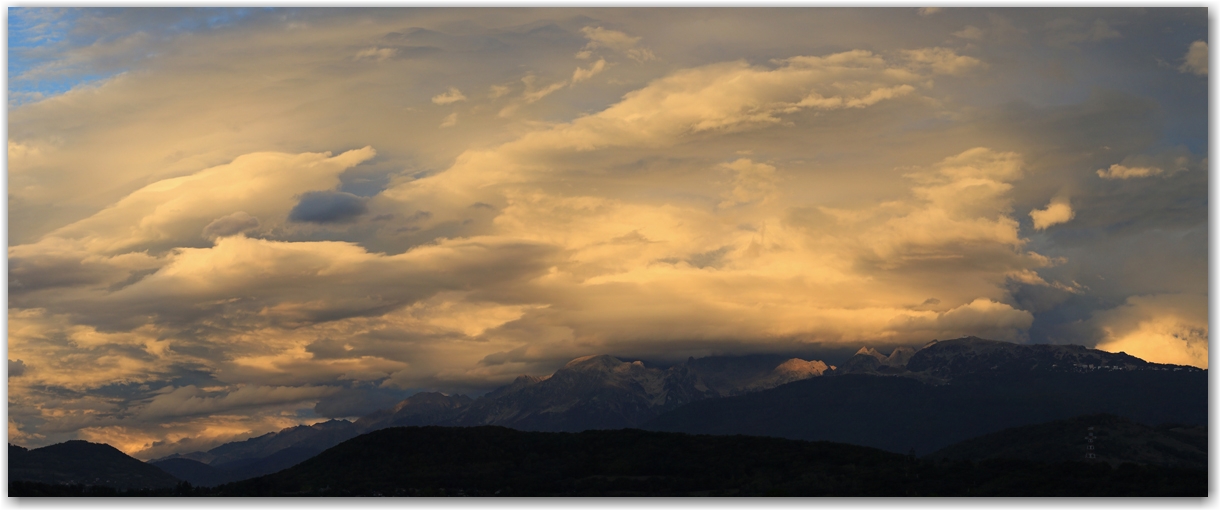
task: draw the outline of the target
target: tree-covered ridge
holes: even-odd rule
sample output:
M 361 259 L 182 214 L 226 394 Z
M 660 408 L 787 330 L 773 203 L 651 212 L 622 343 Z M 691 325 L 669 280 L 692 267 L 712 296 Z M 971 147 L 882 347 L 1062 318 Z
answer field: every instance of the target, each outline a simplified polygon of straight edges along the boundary
M 1049 463 L 1017 460 L 939 462 L 852 445 L 742 436 L 705 436 L 625 430 L 572 433 L 527 432 L 497 427 L 448 428 L 440 427 L 409 427 L 385 429 L 355 438 L 297 466 L 275 474 L 222 486 L 211 493 L 224 496 L 357 495 L 408 496 L 466 495 L 471 496 L 756 496 L 760 495 L 831 496 L 1205 496 L 1207 470 L 1078 462 Z

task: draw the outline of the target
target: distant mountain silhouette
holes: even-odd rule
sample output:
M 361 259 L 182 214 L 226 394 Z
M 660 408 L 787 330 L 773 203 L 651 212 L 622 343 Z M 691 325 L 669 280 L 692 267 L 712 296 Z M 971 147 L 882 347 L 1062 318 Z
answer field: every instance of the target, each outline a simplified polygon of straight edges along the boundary
M 207 451 L 173 455 L 150 461 L 155 465 L 174 473 L 182 479 L 199 486 L 210 486 L 276 472 L 296 464 L 348 439 L 359 435 L 360 431 L 353 423 L 345 420 L 332 420 L 308 426 L 301 425 L 243 441 L 227 443 Z M 211 469 L 203 469 L 198 466 L 181 461 L 188 460 L 206 466 Z
M 1017 459 L 1052 462 L 1083 460 L 1091 452 L 1095 461 L 1117 465 L 1124 462 L 1176 467 L 1207 469 L 1207 429 L 1201 425 L 1186 426 L 1169 424 L 1156 427 L 1147 426 L 1115 415 L 1097 414 L 1007 429 L 958 443 L 929 454 L 927 458 L 960 460 Z
M 131 457 L 109 445 L 75 440 L 30 450 L 9 445 L 8 474 L 10 483 L 19 480 L 59 485 L 68 484 L 91 486 L 103 486 L 121 489 L 146 488 L 172 488 L 181 481 L 159 468 Z
M 395 407 L 385 410 L 380 410 L 359 419 L 355 422 L 356 429 L 365 432 L 396 426 L 409 426 L 428 425 L 452 420 L 474 401 L 464 395 L 450 396 L 434 392 L 420 392 L 398 403 Z
M 814 378 L 747 395 L 695 402 L 661 415 L 641 427 L 650 430 L 708 434 L 741 434 L 843 442 L 907 453 L 912 447 L 923 454 L 969 438 L 1009 428 L 1096 413 L 1109 413 L 1144 423 L 1207 424 L 1207 372 L 1196 368 L 1149 363 L 1125 354 L 1115 354 L 1074 346 L 1029 346 L 971 338 L 932 343 L 911 355 L 905 365 L 882 363 L 891 358 L 863 349 L 828 377 Z
M 641 361 L 627 362 L 608 355 L 578 357 L 548 377 L 521 376 L 510 385 L 498 389 L 478 399 L 460 411 L 453 419 L 434 422 L 439 425 L 501 425 L 523 430 L 558 431 L 576 431 L 594 429 L 612 429 L 637 426 L 667 410 L 695 401 L 745 393 L 773 387 L 790 382 L 819 376 L 830 369 L 824 362 L 775 356 L 715 357 L 689 360 L 665 369 L 647 366 Z
M 384 429 L 354 438 L 294 467 L 275 474 L 217 487 L 208 494 L 223 496 L 653 496 L 725 495 L 744 496 L 777 495 L 806 496 L 1017 496 L 1028 495 L 1055 496 L 1202 496 L 1207 494 L 1207 470 L 1125 465 L 1115 469 L 1104 463 L 1052 463 L 1024 461 L 939 463 L 865 447 L 842 444 L 741 436 L 698 436 L 631 430 L 594 430 L 577 433 L 529 432 L 499 427 L 476 427 L 412 427 Z
M 898 348 L 888 357 L 873 349 L 865 347 L 828 375 L 862 374 L 879 375 L 900 375 L 938 384 L 948 382 L 963 376 L 982 374 L 993 376 L 1032 372 L 1161 371 L 1202 371 L 1194 367 L 1151 363 L 1124 353 L 1111 353 L 1076 345 L 1020 344 L 982 339 L 977 337 L 967 337 L 959 339 L 931 342 L 917 351 L 904 347 Z
M 773 355 L 695 358 L 668 368 L 647 367 L 641 361 L 627 362 L 608 355 L 579 357 L 549 376 L 523 376 L 478 398 L 429 392 L 416 393 L 389 409 L 379 410 L 355 421 L 335 420 L 309 426 L 297 426 L 243 441 L 224 444 L 205 452 L 177 454 L 152 461 L 158 465 L 170 459 L 192 459 L 216 469 L 219 475 L 184 463 L 169 466 L 193 484 L 206 486 L 271 473 L 290 466 L 356 435 L 389 427 L 433 425 L 464 426 L 495 424 L 526 430 L 572 431 L 633 427 L 666 411 L 696 400 L 746 393 L 820 375 L 834 369 L 823 362 Z

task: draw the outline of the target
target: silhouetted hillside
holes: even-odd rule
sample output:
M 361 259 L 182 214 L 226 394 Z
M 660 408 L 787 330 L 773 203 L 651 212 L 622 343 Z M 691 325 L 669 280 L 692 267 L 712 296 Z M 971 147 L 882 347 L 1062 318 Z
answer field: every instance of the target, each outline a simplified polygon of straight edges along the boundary
M 156 461 L 148 463 L 159 468 L 180 480 L 188 482 L 192 485 L 210 487 L 237 480 L 239 478 L 232 478 L 226 473 L 199 461 L 183 458 L 173 458 Z
M 76 440 L 31 450 L 9 446 L 8 475 L 10 482 L 21 480 L 51 484 L 76 484 L 84 486 L 104 486 L 121 489 L 138 488 L 172 488 L 178 484 L 179 480 L 155 466 L 139 461 L 108 445 Z
M 1024 461 L 932 462 L 870 448 L 841 444 L 740 436 L 697 436 L 626 430 L 567 433 L 526 432 L 498 427 L 410 427 L 386 429 L 357 437 L 283 472 L 219 487 L 211 493 L 228 496 L 351 495 L 547 496 L 562 495 L 742 495 L 846 496 L 1067 495 L 1115 496 L 1130 495 L 1206 495 L 1206 471 L 1129 465 L 1114 468 L 1104 463 L 1044 463 Z
M 1023 371 L 959 375 L 951 384 L 931 384 L 912 378 L 854 374 L 810 379 L 747 395 L 695 402 L 657 417 L 641 428 L 651 430 L 705 434 L 741 434 L 851 443 L 898 452 L 916 451 L 927 453 L 970 438 L 1016 426 L 1052 421 L 1088 414 L 1109 413 L 1143 423 L 1207 424 L 1207 374 L 1203 371 L 1104 371 L 1088 372 Z
M 1001 459 L 1019 459 L 1041 461 L 1074 461 L 1083 459 L 1091 452 L 1097 461 L 1116 465 L 1122 462 L 1203 469 L 1207 469 L 1207 428 L 1201 425 L 1183 426 L 1169 424 L 1156 427 L 1136 423 L 1121 417 L 1107 414 L 1097 414 L 1008 429 L 955 444 L 928 455 L 932 459 L 972 460 Z
M 151 464 L 163 466 L 180 474 L 180 478 L 198 486 L 211 486 L 276 472 L 298 463 L 359 434 L 356 424 L 343 420 L 332 420 L 321 423 L 292 427 L 246 440 L 223 444 L 208 451 L 174 455 L 153 460 Z M 208 470 L 186 462 L 165 463 L 169 461 L 184 461 L 197 462 L 212 469 Z

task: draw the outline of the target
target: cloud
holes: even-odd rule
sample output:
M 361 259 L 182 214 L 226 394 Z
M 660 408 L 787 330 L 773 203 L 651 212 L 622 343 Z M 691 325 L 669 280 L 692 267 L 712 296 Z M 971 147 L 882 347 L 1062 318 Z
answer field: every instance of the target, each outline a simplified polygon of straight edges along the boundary
M 1051 201 L 1045 209 L 1035 209 L 1030 212 L 1030 216 L 1033 221 L 1035 230 L 1044 230 L 1049 227 L 1055 225 L 1065 223 L 1071 220 L 1075 215 L 1067 198 L 1056 198 Z
M 446 92 L 435 96 L 431 99 L 434 104 L 441 105 L 445 105 L 467 100 L 466 96 L 456 87 L 450 87 Z
M 1118 31 L 1111 27 L 1108 21 L 1101 19 L 1095 19 L 1091 25 L 1086 25 L 1072 18 L 1057 18 L 1046 23 L 1045 27 L 1048 31 L 1047 40 L 1048 45 L 1070 48 L 1076 43 L 1087 42 L 1098 42 L 1111 39 L 1121 38 L 1122 36 Z
M 1163 169 L 1156 167 L 1129 167 L 1119 164 L 1115 164 L 1106 169 L 1101 169 L 1096 171 L 1097 175 L 1104 179 L 1123 179 L 1142 178 L 1160 175 L 1164 173 Z
M 1093 320 L 1105 334 L 1105 338 L 1097 347 L 1112 352 L 1123 352 L 1154 362 L 1180 364 L 1208 368 L 1208 338 L 1207 299 L 1205 295 L 1159 294 L 1158 295 L 1132 296 L 1122 305 L 1097 315 Z
M 604 70 L 606 66 L 606 62 L 604 58 L 596 62 L 587 69 L 581 68 L 578 67 L 574 72 L 571 81 L 573 85 L 587 80 L 598 74 Z
M 1183 41 L 1206 41 L 1207 19 L 1200 9 L 1072 11 L 1038 10 L 947 10 L 919 20 L 844 10 L 701 10 L 693 17 L 672 11 L 583 11 L 575 18 L 508 9 L 472 17 L 467 11 L 251 11 L 221 10 L 207 14 L 229 21 L 213 30 L 198 11 L 77 11 L 71 37 L 40 50 L 14 46 L 19 102 L 9 112 L 9 357 L 28 366 L 9 386 L 10 437 L 39 444 L 84 437 L 155 457 L 366 410 L 416 390 L 479 392 L 523 374 L 546 374 L 572 357 L 599 352 L 660 359 L 920 342 L 969 334 L 1019 341 L 1094 344 L 1129 340 L 1164 358 L 1198 351 L 1199 323 L 1191 314 L 1207 291 L 1206 92 L 1196 77 L 1115 49 L 1134 44 L 1154 55 L 1181 55 Z M 1062 190 L 1072 221 L 1022 231 L 1030 212 L 1053 216 Z M 21 89 L 39 76 L 71 79 L 93 73 L 71 91 Z M 1162 169 L 1157 178 L 1100 178 L 1116 164 L 1126 169 Z M 1194 296 L 1150 305 L 1113 305 L 1162 295 Z M 52 64 L 22 68 L 22 59 L 39 55 Z
M 641 63 L 658 59 L 651 50 L 637 46 L 641 38 L 629 36 L 625 33 L 600 27 L 586 26 L 581 31 L 589 41 L 576 56 L 582 59 L 590 58 L 595 50 L 605 48 L 624 54 L 631 59 Z
M 293 404 L 304 401 L 311 401 L 337 392 L 338 388 L 324 387 L 285 387 L 243 386 L 231 392 L 220 394 L 212 394 L 194 386 L 178 387 L 155 397 L 140 411 L 140 418 L 147 419 L 186 416 L 228 414 L 246 408 L 273 405 Z
M 955 37 L 971 40 L 982 40 L 984 35 L 984 31 L 972 25 L 968 25 L 962 29 L 962 30 L 952 33 Z
M 258 153 L 241 156 L 229 163 L 201 170 L 190 175 L 158 181 L 136 190 L 112 205 L 84 219 L 54 230 L 35 243 L 10 247 L 10 258 L 32 257 L 73 249 L 82 250 L 90 254 L 116 254 L 151 248 L 164 249 L 169 247 L 193 244 L 203 230 L 218 218 L 240 212 L 256 217 L 267 227 L 283 224 L 294 198 L 311 190 L 337 187 L 342 172 L 373 157 L 376 151 L 367 147 L 333 156 L 329 153 L 286 154 L 282 153 Z
M 243 211 L 239 211 L 232 214 L 218 218 L 204 227 L 202 235 L 208 239 L 233 235 L 256 228 L 260 225 L 258 219 Z
M 985 66 L 979 59 L 967 56 L 960 55 L 948 48 L 935 47 L 912 50 L 903 50 L 904 57 L 915 65 L 929 67 L 934 73 L 955 75 L 960 74 L 972 68 Z
M 940 12 L 944 9 L 940 7 L 922 7 L 918 9 L 919 15 L 924 16 L 929 16 Z
M 354 58 L 357 60 L 365 60 L 380 61 L 392 58 L 398 55 L 399 50 L 395 48 L 370 47 L 357 52 Z
M 1176 147 L 1166 150 L 1143 154 L 1133 154 L 1124 158 L 1120 163 L 1095 171 L 1096 175 L 1106 180 L 1120 180 L 1142 179 L 1158 176 L 1165 179 L 1172 178 L 1199 166 L 1201 162 L 1199 158 L 1183 147 Z
M 321 224 L 350 222 L 369 211 L 363 198 L 349 193 L 333 191 L 311 191 L 303 194 L 298 202 L 292 209 L 288 217 L 289 221 L 315 223 Z
M 771 165 L 753 162 L 748 159 L 743 158 L 721 166 L 735 173 L 733 189 L 721 195 L 724 199 L 718 207 L 726 207 L 753 202 L 766 199 L 776 188 L 776 168 Z
M 24 374 L 27 368 L 25 364 L 21 359 L 15 360 L 10 359 L 8 362 L 8 377 L 18 377 Z
M 1208 45 L 1206 41 L 1195 41 L 1190 46 L 1186 54 L 1183 59 L 1185 61 L 1179 69 L 1181 72 L 1204 76 L 1208 75 Z
M 402 393 L 381 389 L 365 388 L 345 389 L 319 399 L 313 410 L 321 416 L 329 418 L 348 418 L 365 416 L 378 410 L 391 408 L 405 397 Z

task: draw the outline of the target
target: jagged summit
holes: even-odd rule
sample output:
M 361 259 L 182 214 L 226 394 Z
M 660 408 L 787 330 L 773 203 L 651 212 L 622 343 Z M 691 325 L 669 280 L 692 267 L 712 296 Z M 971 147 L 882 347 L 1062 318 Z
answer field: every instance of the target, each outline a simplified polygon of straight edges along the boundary
M 629 370 L 635 368 L 645 368 L 641 361 L 626 362 L 613 356 L 601 354 L 603 355 L 590 355 L 577 358 L 565 364 L 561 370 L 584 370 L 607 371 L 614 371 Z
M 850 374 L 894 375 L 912 377 L 931 382 L 943 382 L 966 374 L 996 374 L 1029 371 L 1149 370 L 1198 370 L 1197 368 L 1155 364 L 1123 353 L 1111 353 L 1076 345 L 1024 344 L 984 339 L 973 335 L 949 340 L 933 340 L 917 350 L 907 347 L 897 347 L 888 357 L 869 347 L 863 347 L 834 371 L 835 375 Z
M 433 407 L 455 408 L 472 401 L 470 398 L 464 395 L 457 395 L 451 396 L 436 392 L 419 392 L 398 403 L 392 410 L 396 413 L 410 408 Z
M 870 356 L 882 361 L 886 359 L 886 356 L 882 354 L 878 351 L 869 347 L 865 346 L 857 351 L 855 355 Z

